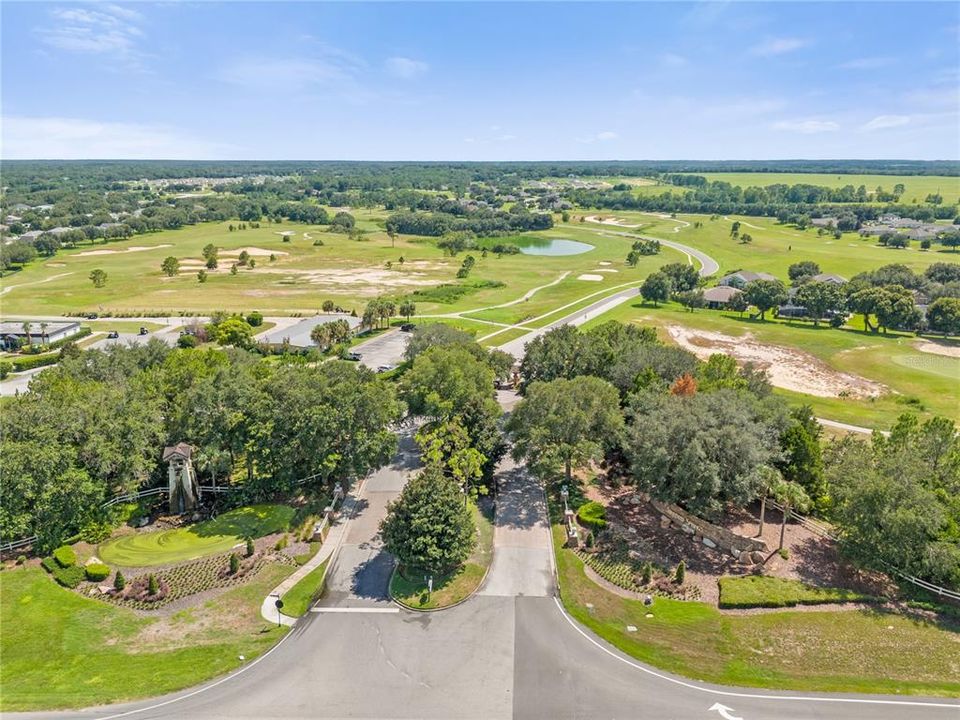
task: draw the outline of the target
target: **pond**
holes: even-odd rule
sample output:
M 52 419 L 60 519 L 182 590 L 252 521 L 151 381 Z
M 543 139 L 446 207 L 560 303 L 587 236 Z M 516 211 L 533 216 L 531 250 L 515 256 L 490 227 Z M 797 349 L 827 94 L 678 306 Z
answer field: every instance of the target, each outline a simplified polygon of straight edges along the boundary
M 558 256 L 582 254 L 594 249 L 593 245 L 577 241 L 565 239 L 526 238 L 521 242 L 516 242 L 522 254 L 545 256 Z

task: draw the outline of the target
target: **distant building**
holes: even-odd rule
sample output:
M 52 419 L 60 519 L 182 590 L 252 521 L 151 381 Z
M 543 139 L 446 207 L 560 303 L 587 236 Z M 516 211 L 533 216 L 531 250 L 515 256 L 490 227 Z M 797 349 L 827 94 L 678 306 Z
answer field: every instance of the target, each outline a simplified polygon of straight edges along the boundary
M 70 337 L 80 332 L 81 326 L 76 322 L 50 322 L 44 323 L 45 327 L 41 327 L 41 321 L 30 321 L 29 337 L 32 344 L 45 343 L 53 343 Z M 27 342 L 27 333 L 24 329 L 22 321 L 2 321 L 0 325 L 0 347 L 6 350 L 17 349 Z
M 821 273 L 811 277 L 810 280 L 817 282 L 824 282 L 833 283 L 837 285 L 842 285 L 848 283 L 847 279 L 837 274 L 825 273 Z
M 726 285 L 710 288 L 704 291 L 703 296 L 706 306 L 712 309 L 720 309 L 724 307 L 736 296 L 741 294 L 741 290 L 733 286 Z
M 728 275 L 719 280 L 718 284 L 722 286 L 729 286 L 737 288 L 742 288 L 749 283 L 758 280 L 776 280 L 777 278 L 769 273 L 761 272 L 755 272 L 742 270 Z

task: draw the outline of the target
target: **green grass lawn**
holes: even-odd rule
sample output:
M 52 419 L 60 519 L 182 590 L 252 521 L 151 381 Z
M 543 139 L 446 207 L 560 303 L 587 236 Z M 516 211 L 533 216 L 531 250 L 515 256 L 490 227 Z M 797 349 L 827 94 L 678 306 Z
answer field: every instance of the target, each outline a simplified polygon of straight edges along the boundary
M 956 399 L 956 388 L 960 380 L 960 359 L 921 352 L 914 345 L 918 339 L 907 333 L 874 334 L 852 328 L 834 329 L 825 324 L 815 328 L 811 323 L 775 320 L 759 321 L 731 312 L 702 309 L 690 314 L 677 303 L 667 303 L 655 308 L 638 300 L 623 304 L 586 324 L 587 328 L 608 320 L 646 324 L 660 328 L 662 340 L 671 342 L 663 328 L 674 325 L 718 332 L 739 338 L 749 333 L 758 342 L 796 348 L 809 353 L 837 371 L 856 374 L 881 383 L 892 391 L 873 399 L 829 398 L 781 390 L 776 390 L 793 401 L 811 405 L 819 416 L 868 427 L 886 429 L 904 412 L 910 411 L 926 417 L 936 414 L 960 421 L 960 407 Z
M 490 518 L 475 505 L 471 503 L 471 509 L 477 528 L 477 544 L 472 554 L 465 564 L 457 571 L 448 575 L 434 578 L 433 592 L 428 595 L 426 583 L 423 578 L 423 573 L 413 571 L 410 578 L 405 577 L 399 570 L 393 574 L 390 587 L 391 596 L 402 604 L 413 609 L 428 610 L 441 609 L 456 604 L 475 592 L 485 576 L 493 556 L 493 525 Z
M 957 661 L 960 638 L 957 628 L 879 611 L 776 611 L 753 615 L 731 616 L 705 604 L 657 598 L 652 608 L 605 591 L 586 577 L 582 563 L 573 552 L 562 548 L 564 530 L 557 524 L 554 535 L 562 603 L 576 620 L 627 654 L 659 668 L 705 682 L 743 686 L 811 691 L 960 696 L 960 665 Z M 637 628 L 637 632 L 627 632 L 628 624 Z
M 278 505 L 253 505 L 229 511 L 213 519 L 182 528 L 171 530 L 130 534 L 102 544 L 99 548 L 99 556 L 106 563 L 123 567 L 143 567 L 169 564 L 227 551 L 247 537 L 260 537 L 286 529 L 295 513 L 294 508 Z
M 284 615 L 292 617 L 299 617 L 305 614 L 313 602 L 319 597 L 323 588 L 328 561 L 326 560 L 316 568 L 311 571 L 299 581 L 281 598 L 284 604 L 282 611 Z
M 21 568 L 0 572 L 0 669 L 3 679 L 0 712 L 76 708 L 165 694 L 209 680 L 241 666 L 240 654 L 248 662 L 267 650 L 287 632 L 265 622 L 259 615 L 260 601 L 270 589 L 293 571 L 289 566 L 270 564 L 251 581 L 201 605 L 166 617 L 145 617 L 130 610 L 80 596 L 55 584 L 40 568 Z
M 746 576 L 738 577 L 728 576 L 719 579 L 720 597 L 719 604 L 720 608 L 751 608 L 760 607 L 769 608 L 790 607 L 798 605 L 811 605 L 876 600 L 872 596 L 840 588 L 820 588 L 811 586 L 799 581 L 765 576 Z

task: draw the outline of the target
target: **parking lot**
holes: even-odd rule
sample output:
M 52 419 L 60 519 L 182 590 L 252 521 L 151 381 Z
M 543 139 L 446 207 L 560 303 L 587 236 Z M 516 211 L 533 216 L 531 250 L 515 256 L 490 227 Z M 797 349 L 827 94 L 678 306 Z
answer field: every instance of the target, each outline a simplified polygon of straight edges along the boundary
M 392 330 L 354 347 L 353 351 L 361 354 L 361 363 L 374 370 L 381 366 L 394 366 L 403 361 L 403 354 L 410 339 L 410 333 L 397 330 Z

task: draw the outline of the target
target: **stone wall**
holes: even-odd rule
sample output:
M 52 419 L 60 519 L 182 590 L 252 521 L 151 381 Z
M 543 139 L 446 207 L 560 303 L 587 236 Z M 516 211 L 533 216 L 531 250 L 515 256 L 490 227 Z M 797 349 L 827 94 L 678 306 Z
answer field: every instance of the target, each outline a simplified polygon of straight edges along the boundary
M 739 559 L 743 553 L 760 552 L 767 552 L 767 546 L 763 541 L 742 536 L 708 522 L 689 513 L 677 506 L 650 499 L 651 506 L 658 512 L 664 520 L 678 527 L 688 534 L 699 538 L 704 545 L 728 552 Z

